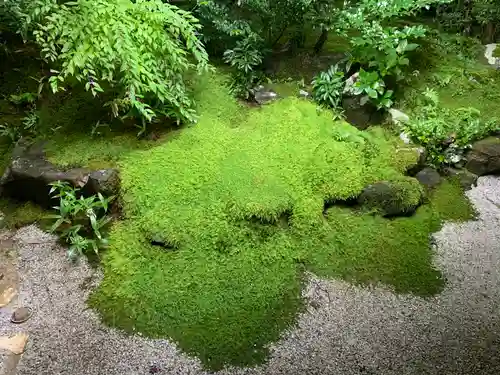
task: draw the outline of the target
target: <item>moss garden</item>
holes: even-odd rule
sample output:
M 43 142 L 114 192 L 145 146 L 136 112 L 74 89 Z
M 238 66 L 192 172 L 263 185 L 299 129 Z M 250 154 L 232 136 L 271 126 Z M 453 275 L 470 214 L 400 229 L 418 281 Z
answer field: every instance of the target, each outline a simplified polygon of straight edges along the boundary
M 356 283 L 382 282 L 401 292 L 428 296 L 441 291 L 444 281 L 432 264 L 428 238 L 447 219 L 468 219 L 473 214 L 458 185 L 447 181 L 431 194 L 429 203 L 419 208 L 414 216 L 389 219 L 341 205 L 360 194 L 365 186 L 380 180 L 404 182 L 406 169 L 416 162 L 414 153 L 397 153 L 401 141 L 379 128 L 362 132 L 342 121 L 333 123 L 328 111 L 317 111 L 316 104 L 290 97 L 256 110 L 238 104 L 223 85 L 223 77 L 214 75 L 207 78 L 198 100 L 200 117 L 198 125 L 184 130 L 174 139 L 150 149 L 130 152 L 120 160 L 125 219 L 113 226 L 110 235 L 110 248 L 103 254 L 104 280 L 88 301 L 110 325 L 155 337 L 171 337 L 186 352 L 197 355 L 210 368 L 219 368 L 225 364 L 249 365 L 261 362 L 267 355 L 266 345 L 278 339 L 281 331 L 292 324 L 303 306 L 300 294 L 307 270 L 323 277 L 340 277 Z M 151 245 L 154 239 L 169 246 Z
M 170 339 L 186 354 L 196 356 L 209 371 L 231 366 L 254 366 L 267 361 L 270 346 L 296 324 L 298 316 L 309 307 L 302 293 L 311 275 L 326 279 L 341 279 L 364 288 L 376 285 L 398 293 L 428 298 L 441 292 L 447 281 L 433 263 L 432 235 L 446 222 L 474 220 L 475 211 L 463 192 L 478 176 L 494 172 L 470 162 L 476 142 L 488 137 L 500 145 L 500 75 L 483 52 L 498 36 L 489 28 L 472 23 L 470 35 L 458 35 L 452 25 L 442 26 L 444 14 L 470 14 L 443 1 L 359 1 L 331 15 L 329 1 L 277 1 L 265 7 L 259 2 L 181 1 L 179 6 L 157 0 L 83 0 L 41 8 L 20 0 L 0 5 L 1 76 L 0 115 L 0 212 L 2 229 L 11 230 L 33 223 L 59 234 L 73 257 L 84 256 L 105 276 L 86 301 L 104 323 L 128 333 Z M 25 176 L 11 157 L 35 158 L 43 173 Z M 109 193 L 89 171 L 119 174 L 119 187 Z M 22 175 L 22 184 L 36 183 L 44 193 L 19 201 L 16 177 Z M 85 179 L 61 177 L 48 196 L 52 181 L 45 176 L 66 176 L 85 173 Z M 284 26 L 263 32 L 264 20 Z M 41 144 L 43 152 L 32 151 Z

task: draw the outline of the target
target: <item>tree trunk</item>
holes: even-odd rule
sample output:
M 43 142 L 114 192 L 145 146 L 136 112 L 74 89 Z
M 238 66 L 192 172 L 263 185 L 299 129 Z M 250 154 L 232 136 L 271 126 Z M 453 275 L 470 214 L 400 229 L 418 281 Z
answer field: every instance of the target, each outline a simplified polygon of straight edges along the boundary
M 494 42 L 495 32 L 495 24 L 492 22 L 488 22 L 486 25 L 485 40 L 487 43 L 491 43 Z
M 328 36 L 328 32 L 329 33 L 327 29 L 323 28 L 321 34 L 318 39 L 314 47 L 314 51 L 317 55 L 318 54 L 322 51 L 324 45 L 327 40 Z

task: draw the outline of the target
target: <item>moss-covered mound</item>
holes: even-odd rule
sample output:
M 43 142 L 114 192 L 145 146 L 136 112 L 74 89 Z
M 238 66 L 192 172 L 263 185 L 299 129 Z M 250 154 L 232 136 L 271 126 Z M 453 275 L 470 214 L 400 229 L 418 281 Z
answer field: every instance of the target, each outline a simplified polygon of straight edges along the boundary
M 393 181 L 401 178 L 407 166 L 415 162 L 410 156 L 394 158 L 397 142 L 380 130 L 361 132 L 344 123 L 334 123 L 329 112 L 318 112 L 314 104 L 291 98 L 257 110 L 241 108 L 230 96 L 217 78 L 212 77 L 201 92 L 199 99 L 201 118 L 196 126 L 184 130 L 176 139 L 147 150 L 133 152 L 121 162 L 126 220 L 112 228 L 110 249 L 104 256 L 104 280 L 90 300 L 109 324 L 156 337 L 171 337 L 185 351 L 199 356 L 206 366 L 217 369 L 226 364 L 254 364 L 265 359 L 267 343 L 278 338 L 281 331 L 292 323 L 301 306 L 300 293 L 303 270 L 308 269 L 321 275 L 343 277 L 356 282 L 382 282 L 392 285 L 397 291 L 428 295 L 436 293 L 442 285 L 440 274 L 432 267 L 428 235 L 437 229 L 450 200 L 455 205 L 460 202 L 461 191 L 453 185 L 443 184 L 436 193 L 440 203 L 421 207 L 414 217 L 390 220 L 334 206 L 325 213 L 325 202 L 338 202 L 359 196 L 365 186 L 383 180 Z M 459 217 L 468 217 L 471 211 L 464 201 Z
M 420 185 L 419 181 L 414 178 L 406 177 L 390 181 L 381 181 L 367 187 L 363 191 L 358 200 L 363 206 L 369 210 L 382 214 L 384 216 L 393 216 L 413 214 L 422 201 L 424 193 L 423 187 Z

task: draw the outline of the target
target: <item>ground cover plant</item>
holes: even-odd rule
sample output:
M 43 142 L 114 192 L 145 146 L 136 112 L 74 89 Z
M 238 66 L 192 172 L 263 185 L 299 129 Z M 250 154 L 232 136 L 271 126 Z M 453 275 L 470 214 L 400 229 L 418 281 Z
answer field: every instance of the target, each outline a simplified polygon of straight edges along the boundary
M 291 98 L 257 111 L 250 111 L 238 105 L 217 78 L 211 78 L 200 97 L 200 125 L 186 130 L 171 142 L 148 150 L 130 154 L 121 161 L 126 220 L 114 227 L 110 236 L 110 248 L 104 257 L 105 279 L 89 301 L 109 324 L 157 337 L 170 336 L 187 352 L 198 355 L 207 367 L 216 369 L 226 364 L 246 365 L 258 363 L 265 358 L 267 343 L 277 339 L 282 329 L 292 323 L 301 305 L 300 293 L 303 271 L 308 269 L 323 276 L 340 276 L 356 282 L 385 282 L 400 292 L 411 292 L 425 296 L 438 292 L 444 283 L 440 275 L 432 266 L 428 235 L 439 228 L 442 219 L 450 217 L 449 205 L 455 202 L 463 206 L 462 211 L 450 211 L 460 218 L 470 218 L 470 210 L 466 202 L 462 203 L 461 190 L 452 184 L 445 184 L 436 192 L 431 205 L 422 207 L 414 217 L 390 220 L 335 205 L 324 213 L 325 202 L 344 201 L 358 195 L 366 184 L 381 180 L 401 181 L 405 169 L 415 161 L 413 157 L 394 157 L 397 141 L 379 129 L 362 133 L 344 122 L 333 123 L 327 111 L 318 113 L 314 103 Z

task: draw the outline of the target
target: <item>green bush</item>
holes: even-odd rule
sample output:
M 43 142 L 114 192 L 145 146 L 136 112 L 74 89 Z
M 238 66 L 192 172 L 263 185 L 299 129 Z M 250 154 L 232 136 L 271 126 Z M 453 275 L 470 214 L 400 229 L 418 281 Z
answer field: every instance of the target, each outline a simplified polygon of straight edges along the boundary
M 444 164 L 455 164 L 460 162 L 464 159 L 466 150 L 470 147 L 472 142 L 479 140 L 500 129 L 500 121 L 496 119 L 485 120 L 481 118 L 479 110 L 472 108 L 447 109 L 440 105 L 437 92 L 428 88 L 424 93 L 425 99 L 410 118 L 409 122 L 403 125 L 404 130 L 414 142 L 425 147 L 428 153 L 428 164 L 438 167 Z
M 398 80 L 405 78 L 405 71 L 410 62 L 409 53 L 420 46 L 413 41 L 423 38 L 427 29 L 422 25 L 416 25 L 400 27 L 391 25 L 391 21 L 407 16 L 413 15 L 421 9 L 434 4 L 446 3 L 450 0 L 389 0 L 385 1 L 371 0 L 363 0 L 354 4 L 344 11 L 339 27 L 350 40 L 353 47 L 350 53 L 352 63 L 359 63 L 367 69 L 378 71 L 381 77 L 391 76 Z
M 377 71 L 366 71 L 362 68 L 356 81 L 353 85 L 351 91 L 355 95 L 364 95 L 361 99 L 361 104 L 371 101 L 376 105 L 378 109 L 391 107 L 393 103 L 392 96 L 394 91 L 386 89 L 384 81 L 380 77 Z
M 258 80 L 259 76 L 256 71 L 256 67 L 262 63 L 263 55 L 259 46 L 259 42 L 253 38 L 245 38 L 244 40 L 238 41 L 233 49 L 229 49 L 224 52 L 224 61 L 232 67 L 234 68 L 230 89 L 233 94 L 239 98 L 248 99 L 251 93 L 253 88 Z
M 158 0 L 78 0 L 58 5 L 44 17 L 41 26 L 34 32 L 45 59 L 52 63 L 55 69 L 48 80 L 54 93 L 63 89 L 63 85 L 76 80 L 95 95 L 106 90 L 117 92 L 117 96 L 107 104 L 115 115 L 136 116 L 148 122 L 158 115 L 164 115 L 177 120 L 195 120 L 195 114 L 185 81 L 186 76 L 191 70 L 204 71 L 207 65 L 207 55 L 197 35 L 200 26 L 191 14 L 172 5 Z
M 326 71 L 321 73 L 314 78 L 312 82 L 313 90 L 313 99 L 319 104 L 328 107 L 335 108 L 339 105 L 345 84 L 344 79 L 344 72 L 339 69 L 338 65 L 333 65 Z
M 5 138 L 10 143 L 14 144 L 23 137 L 36 137 L 38 133 L 37 134 L 37 129 L 39 121 L 39 117 L 36 111 L 33 109 L 28 111 L 25 116 L 21 119 L 20 123 L 8 123 L 0 124 L 0 138 Z

